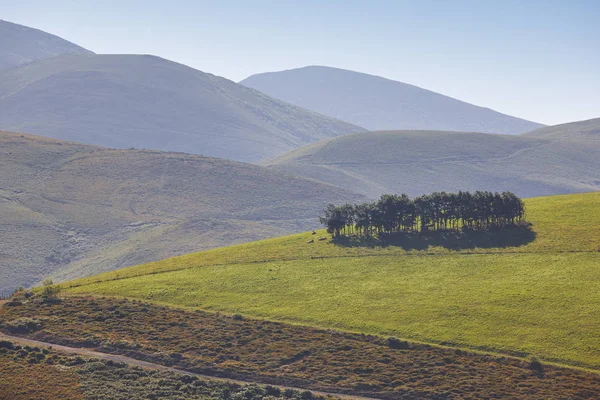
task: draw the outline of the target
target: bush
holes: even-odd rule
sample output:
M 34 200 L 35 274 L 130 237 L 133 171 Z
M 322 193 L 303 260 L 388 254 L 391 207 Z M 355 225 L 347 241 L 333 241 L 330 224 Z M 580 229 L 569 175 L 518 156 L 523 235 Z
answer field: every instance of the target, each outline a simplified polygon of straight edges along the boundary
M 90 372 L 103 371 L 107 369 L 107 368 L 106 364 L 100 361 L 92 361 L 94 362 L 89 362 L 83 366 L 81 367 L 80 371 L 85 372 Z
M 538 372 L 543 372 L 544 370 L 542 363 L 537 359 L 538 358 L 533 357 L 530 362 L 529 367 L 531 369 Z
M 8 330 L 14 333 L 27 333 L 35 331 L 42 329 L 44 325 L 43 321 L 27 317 L 22 317 L 5 323 Z
M 54 303 L 59 301 L 59 295 L 61 291 L 61 287 L 53 284 L 53 282 L 51 279 L 47 279 L 42 282 L 44 287 L 42 293 L 42 299 L 46 302 Z
M 267 395 L 275 397 L 280 397 L 281 393 L 281 389 L 279 387 L 275 387 L 270 385 L 268 385 L 264 387 Z
M 12 342 L 4 340 L 0 340 L 0 349 L 8 349 L 10 350 L 14 349 L 14 346 Z
M 402 341 L 395 337 L 389 337 L 387 341 L 387 344 L 390 348 L 395 349 L 409 349 L 409 345 L 407 341 Z

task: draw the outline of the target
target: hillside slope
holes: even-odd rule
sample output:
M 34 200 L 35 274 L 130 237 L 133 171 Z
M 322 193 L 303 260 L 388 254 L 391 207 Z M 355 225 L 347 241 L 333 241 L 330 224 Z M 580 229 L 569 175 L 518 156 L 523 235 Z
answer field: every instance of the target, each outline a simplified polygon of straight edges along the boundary
M 330 239 L 306 243 L 313 236 L 310 232 L 187 255 L 120 270 L 68 283 L 67 291 L 71 293 L 129 297 L 164 304 L 245 314 L 258 317 L 409 338 L 448 345 L 493 351 L 600 369 L 600 350 L 596 334 L 600 328 L 599 283 L 600 192 L 525 199 L 527 219 L 532 223 L 532 235 L 527 240 L 504 247 L 500 237 L 516 235 L 518 227 L 502 232 L 487 232 L 490 242 L 485 246 L 469 246 L 453 250 L 434 243 L 431 236 L 424 236 L 425 247 L 406 250 L 402 245 L 347 245 Z M 316 237 L 327 235 L 321 230 Z
M 600 118 L 580 121 L 541 128 L 530 132 L 524 133 L 523 136 L 529 137 L 550 139 L 557 140 L 561 140 L 568 139 L 573 140 L 577 139 L 584 140 L 591 139 L 600 140 Z
M 117 148 L 141 148 L 184 152 L 251 162 L 262 160 L 322 139 L 365 130 L 356 126 L 314 113 L 275 99 L 226 79 L 202 72 L 158 57 L 141 55 L 65 55 L 32 63 L 0 73 L 0 129 L 37 134 L 59 139 Z
M 323 141 L 289 153 L 273 160 L 263 163 L 279 171 L 312 178 L 345 187 L 372 197 L 377 197 L 383 193 L 406 193 L 414 196 L 437 191 L 475 190 L 512 191 L 523 197 L 600 190 L 600 135 L 579 136 L 575 139 L 561 140 L 541 135 L 502 135 L 432 131 L 391 131 L 362 133 Z
M 91 54 L 91 52 L 81 47 L 54 35 L 39 30 L 2 20 L 0 20 L 0 70 L 11 68 L 29 63 L 36 60 L 55 57 L 56 56 L 69 53 Z
M 78 277 L 184 253 L 303 230 L 315 225 L 317 215 L 327 202 L 351 201 L 360 197 L 333 186 L 284 175 L 259 166 L 187 154 L 134 150 L 114 150 L 33 136 L 2 132 L 0 136 L 0 292 L 21 285 L 30 286 L 51 273 L 58 279 Z
M 480 107 L 411 85 L 371 75 L 336 68 L 317 66 L 310 66 L 291 70 L 253 75 L 240 83 L 292 104 L 364 127 L 370 130 L 436 130 L 469 131 L 492 133 L 515 134 L 530 131 L 543 125 L 503 114 L 487 108 Z

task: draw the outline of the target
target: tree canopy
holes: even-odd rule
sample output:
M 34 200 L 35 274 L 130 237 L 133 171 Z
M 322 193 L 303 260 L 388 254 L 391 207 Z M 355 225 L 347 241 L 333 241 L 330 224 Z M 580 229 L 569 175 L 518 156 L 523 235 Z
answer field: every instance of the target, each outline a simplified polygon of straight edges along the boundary
M 351 234 L 370 236 L 374 234 L 387 234 L 399 232 L 424 232 L 432 230 L 448 230 L 501 228 L 523 223 L 525 211 L 523 201 L 512 192 L 495 193 L 484 191 L 477 191 L 473 193 L 460 191 L 456 193 L 437 192 L 411 199 L 406 194 L 398 195 L 385 194 L 377 201 L 372 203 L 335 205 L 331 204 L 324 210 L 324 216 L 320 217 L 320 221 L 334 237 Z

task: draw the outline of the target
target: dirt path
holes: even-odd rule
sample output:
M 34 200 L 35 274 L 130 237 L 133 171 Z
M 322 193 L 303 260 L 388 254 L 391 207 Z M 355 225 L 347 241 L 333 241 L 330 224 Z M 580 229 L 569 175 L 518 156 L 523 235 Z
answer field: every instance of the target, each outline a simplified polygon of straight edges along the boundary
M 108 354 L 84 348 L 77 348 L 59 345 L 5 334 L 0 331 L 0 340 L 8 340 L 19 344 L 46 348 L 50 347 L 54 350 L 70 354 L 74 354 L 125 363 L 131 366 L 136 366 L 151 369 L 195 376 L 204 380 L 210 380 L 222 382 L 235 383 L 240 385 L 257 384 L 261 382 L 254 382 L 223 378 L 199 374 L 135 359 L 121 355 Z M 347 395 L 309 390 L 314 394 L 324 396 L 332 396 L 347 400 L 374 400 L 374 398 Z M 276 385 L 271 385 L 281 388 L 282 390 L 291 389 L 299 391 L 304 391 L 308 389 Z

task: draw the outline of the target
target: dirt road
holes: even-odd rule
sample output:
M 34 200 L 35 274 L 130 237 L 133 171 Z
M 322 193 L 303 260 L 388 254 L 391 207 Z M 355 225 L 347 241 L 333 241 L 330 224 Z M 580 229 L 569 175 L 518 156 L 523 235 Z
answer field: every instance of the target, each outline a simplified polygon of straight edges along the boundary
M 161 365 L 135 359 L 121 355 L 108 354 L 84 348 L 77 348 L 59 345 L 5 334 L 0 331 L 0 340 L 8 340 L 17 344 L 48 348 L 65 353 L 72 354 L 125 363 L 131 366 L 136 366 L 151 369 L 190 375 L 206 380 L 234 383 L 242 385 L 254 384 L 259 382 L 252 382 L 216 377 L 193 373 Z M 324 396 L 333 396 L 341 399 L 350 400 L 374 400 L 374 398 L 347 395 L 309 390 L 314 394 Z M 291 387 L 277 385 L 271 385 L 284 389 L 291 389 L 299 391 L 304 391 L 308 389 Z

